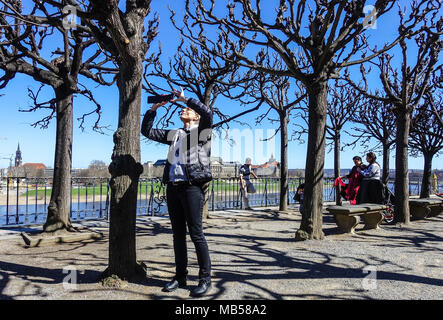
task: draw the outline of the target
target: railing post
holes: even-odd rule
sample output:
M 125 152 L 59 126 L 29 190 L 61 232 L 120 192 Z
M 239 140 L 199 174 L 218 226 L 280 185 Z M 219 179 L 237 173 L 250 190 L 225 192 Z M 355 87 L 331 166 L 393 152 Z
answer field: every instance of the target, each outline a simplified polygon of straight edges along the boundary
M 20 223 L 19 222 L 19 185 L 20 181 L 19 183 L 20 178 L 17 177 L 17 186 L 16 197 L 17 195 L 16 200 L 16 224 Z
M 6 206 L 6 223 L 8 226 L 9 222 L 9 190 L 10 180 L 11 179 L 7 178 L 7 189 Z
M 109 212 L 110 208 L 109 203 L 109 178 L 106 178 L 107 187 L 106 204 L 105 213 L 106 211 L 106 220 L 110 221 L 109 220 Z
M 100 219 L 103 217 L 102 206 L 102 178 L 99 178 L 100 188 L 100 210 L 99 208 L 100 216 L 99 215 Z
M 212 184 L 211 182 L 212 188 L 211 192 L 212 198 L 212 211 L 215 211 L 215 200 L 214 185 L 214 180 L 212 180 Z
M 36 222 L 38 218 L 38 212 L 37 214 L 38 210 L 38 180 L 36 180 L 35 183 L 35 207 L 34 222 Z M 46 198 L 46 194 L 45 192 L 45 196 Z M 45 182 L 46 184 L 46 181 Z
M 97 179 L 93 178 L 93 187 L 92 191 L 93 193 L 92 198 L 93 196 L 92 203 L 92 216 L 96 215 L 95 214 L 95 192 L 96 180 Z
M 26 180 L 26 208 L 24 216 L 24 223 L 26 224 L 28 221 L 28 203 L 29 205 L 28 201 L 29 187 L 29 182 L 27 178 Z
M 73 193 L 73 180 L 71 177 L 70 186 L 70 213 L 69 215 L 71 220 L 73 217 L 72 203 Z
M 241 197 L 241 188 L 239 187 L 239 183 L 238 179 L 240 179 L 236 177 L 235 179 L 236 193 L 236 204 L 235 208 L 238 208 L 239 204 L 242 200 L 241 198 L 239 202 L 239 197 Z
M 154 209 L 153 205 L 154 201 L 154 179 L 151 178 L 151 183 L 150 200 L 150 208 L 151 216 L 154 216 Z

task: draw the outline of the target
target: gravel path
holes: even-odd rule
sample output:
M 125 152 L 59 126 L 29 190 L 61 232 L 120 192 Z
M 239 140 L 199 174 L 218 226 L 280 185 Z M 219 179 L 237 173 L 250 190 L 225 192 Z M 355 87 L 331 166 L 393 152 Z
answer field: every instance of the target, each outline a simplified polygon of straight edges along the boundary
M 294 234 L 300 223 L 300 216 L 297 211 L 290 215 L 261 210 L 250 212 L 239 210 L 216 212 L 205 224 L 205 232 L 210 250 L 212 262 L 213 286 L 209 296 L 201 299 L 285 299 L 443 299 L 443 220 L 442 216 L 414 222 L 407 226 L 383 225 L 379 230 L 362 230 L 364 224 L 360 224 L 354 236 L 339 234 L 331 216 L 324 215 L 325 240 L 320 241 L 312 240 L 301 242 L 294 242 Z M 18 234 L 20 230 L 0 229 L 0 299 L 79 299 L 83 300 L 136 299 L 189 299 L 190 288 L 197 283 L 198 268 L 192 242 L 188 241 L 190 269 L 189 288 L 167 293 L 161 291 L 162 286 L 174 273 L 172 242 L 172 235 L 168 218 L 144 218 L 137 221 L 137 258 L 148 266 L 148 278 L 140 283 L 127 285 L 117 290 L 104 287 L 96 281 L 101 272 L 107 267 L 107 222 L 89 222 L 83 224 L 104 232 L 104 240 L 26 248 Z M 77 285 L 63 283 L 63 279 L 77 275 Z M 74 267 L 78 272 L 67 271 Z

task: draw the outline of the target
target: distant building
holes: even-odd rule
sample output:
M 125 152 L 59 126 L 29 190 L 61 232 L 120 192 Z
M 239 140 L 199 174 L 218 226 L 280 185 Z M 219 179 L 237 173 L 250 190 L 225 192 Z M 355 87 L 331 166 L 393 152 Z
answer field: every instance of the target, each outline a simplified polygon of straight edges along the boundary
M 158 160 L 152 165 L 155 167 L 161 166 L 165 166 L 167 162 L 167 160 L 165 159 L 160 159 L 162 160 Z
M 15 161 L 15 167 L 17 168 L 21 166 L 22 162 L 22 156 L 19 144 L 18 142 L 18 147 L 16 152 Z
M 225 161 L 227 162 L 223 162 L 222 172 L 222 176 L 225 177 L 238 177 L 239 173 L 239 170 L 242 164 L 240 162 L 236 161 Z
M 161 168 L 163 168 L 164 167 L 160 165 L 156 167 L 154 167 L 154 162 L 150 161 L 148 161 L 143 164 L 143 171 L 142 176 L 152 178 L 150 177 L 155 177 L 159 176 L 159 172 Z
M 241 163 L 237 161 L 225 161 L 220 157 L 210 157 L 210 166 L 213 178 L 226 177 L 238 177 L 238 171 L 241 165 Z M 165 159 L 161 159 L 154 162 L 148 162 L 144 164 L 144 171 L 143 176 L 158 177 L 162 177 L 164 167 L 168 161 Z
M 15 176 L 26 177 L 44 177 L 45 175 L 46 166 L 42 163 L 26 163 L 18 167 L 14 168 L 14 174 Z
M 25 163 L 24 165 L 23 163 L 23 168 L 30 170 L 45 170 L 46 168 L 46 166 L 42 163 Z
M 210 166 L 213 177 L 219 177 L 222 175 L 223 169 L 223 161 L 221 157 L 211 157 L 210 160 Z
M 265 163 L 261 165 L 251 165 L 251 167 L 253 171 L 257 176 L 266 177 L 279 177 L 280 175 L 280 163 L 275 159 L 273 155 L 271 155 L 271 158 Z
M 238 175 L 238 171 L 241 165 L 241 163 L 237 161 L 225 161 L 220 157 L 211 157 L 210 160 L 210 166 L 213 177 L 217 177 L 215 178 L 222 177 L 237 177 Z
M 81 169 L 73 168 L 72 167 L 71 172 L 72 177 L 81 177 L 82 175 L 82 171 L 85 169 Z M 45 168 L 44 172 L 44 176 L 47 178 L 52 178 L 54 174 L 54 168 Z

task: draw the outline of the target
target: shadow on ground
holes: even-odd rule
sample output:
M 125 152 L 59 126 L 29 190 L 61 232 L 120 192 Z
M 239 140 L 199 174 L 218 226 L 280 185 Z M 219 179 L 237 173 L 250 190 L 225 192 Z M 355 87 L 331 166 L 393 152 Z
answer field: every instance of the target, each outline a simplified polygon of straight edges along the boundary
M 394 226 L 382 226 L 382 230 L 366 230 L 358 229 L 355 236 L 339 235 L 332 216 L 324 215 L 324 230 L 326 237 L 323 241 L 294 242 L 294 234 L 300 222 L 299 215 L 278 215 L 267 212 L 254 212 L 249 214 L 228 217 L 216 215 L 205 223 L 205 233 L 211 253 L 213 281 L 214 285 L 210 295 L 205 299 L 369 299 L 389 297 L 399 286 L 417 286 L 417 292 L 424 290 L 440 292 L 443 285 L 443 280 L 436 275 L 441 274 L 441 264 L 435 263 L 434 256 L 441 255 L 442 247 L 441 217 L 437 217 L 402 228 Z M 188 241 L 190 275 L 188 288 L 171 293 L 163 293 L 160 288 L 174 275 L 174 262 L 172 246 L 172 236 L 169 221 L 165 220 L 160 222 L 146 221 L 137 221 L 137 241 L 138 259 L 148 265 L 148 277 L 137 283 L 132 283 L 119 289 L 104 288 L 98 281 L 102 271 L 106 270 L 108 253 L 107 232 L 104 228 L 105 238 L 101 240 L 34 248 L 26 248 L 18 239 L 0 241 L 0 299 L 168 299 L 187 299 L 192 286 L 197 283 L 197 264 L 193 244 Z M 385 292 L 376 296 L 356 286 L 366 274 L 361 270 L 368 265 L 378 266 L 377 279 L 386 285 Z M 70 291 L 63 288 L 63 282 L 70 273 L 62 271 L 72 265 L 78 272 L 77 287 Z M 414 255 L 424 253 L 426 260 L 420 273 L 414 269 Z

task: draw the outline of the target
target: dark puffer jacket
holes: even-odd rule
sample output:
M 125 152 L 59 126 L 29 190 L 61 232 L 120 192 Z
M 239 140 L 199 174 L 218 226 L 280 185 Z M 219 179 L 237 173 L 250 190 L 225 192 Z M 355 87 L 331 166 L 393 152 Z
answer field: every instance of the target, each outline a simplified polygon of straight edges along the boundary
M 185 172 L 188 180 L 190 184 L 201 184 L 212 180 L 212 176 L 210 168 L 210 160 L 212 125 L 213 120 L 211 110 L 205 105 L 196 99 L 190 98 L 187 101 L 187 106 L 197 112 L 200 116 L 200 121 L 198 127 L 192 129 L 188 132 L 186 137 L 187 145 Z M 178 129 L 169 130 L 157 129 L 152 128 L 156 114 L 156 111 L 148 110 L 143 119 L 141 129 L 141 133 L 146 137 L 150 139 L 164 144 L 171 145 Z M 172 155 L 168 153 L 168 160 L 165 167 L 162 180 L 165 184 L 169 182 L 169 171 L 171 164 L 169 160 Z

